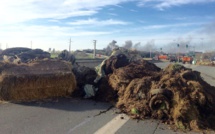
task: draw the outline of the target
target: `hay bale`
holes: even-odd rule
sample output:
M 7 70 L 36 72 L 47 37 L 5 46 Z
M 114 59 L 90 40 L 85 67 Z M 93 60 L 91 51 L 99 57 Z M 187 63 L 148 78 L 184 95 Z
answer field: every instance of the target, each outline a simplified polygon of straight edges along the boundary
M 40 61 L 36 61 L 31 63 L 25 64 L 18 64 L 20 65 L 10 63 L 6 63 L 0 62 L 0 99 L 10 101 L 28 101 L 47 98 L 54 97 L 69 96 L 73 92 L 76 87 L 76 82 L 75 77 L 71 70 L 72 70 L 72 67 L 70 63 L 57 60 L 44 60 Z

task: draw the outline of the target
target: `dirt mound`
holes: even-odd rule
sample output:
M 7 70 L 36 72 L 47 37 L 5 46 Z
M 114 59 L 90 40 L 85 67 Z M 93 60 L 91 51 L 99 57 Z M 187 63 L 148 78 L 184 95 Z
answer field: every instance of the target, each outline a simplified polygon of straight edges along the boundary
M 124 67 L 114 70 L 114 72 L 107 77 L 108 81 L 112 89 L 116 91 L 118 99 L 116 102 L 116 106 L 124 112 L 134 118 L 142 119 L 149 118 L 160 119 L 169 124 L 174 124 L 177 128 L 185 130 L 195 130 L 211 128 L 209 129 L 215 129 L 215 123 L 211 121 L 215 118 L 215 88 L 206 83 L 201 77 L 199 72 L 193 71 L 182 66 L 178 64 L 171 64 L 163 70 L 157 67 L 153 64 L 146 61 L 138 61 L 136 62 L 132 62 L 128 65 Z
M 28 101 L 47 98 L 53 97 L 68 96 L 73 92 L 76 87 L 76 82 L 75 77 L 71 70 L 72 70 L 72 67 L 70 63 L 57 60 L 43 60 L 41 61 L 36 61 L 31 63 L 25 64 L 18 64 L 6 63 L 0 62 L 0 99 L 2 100 L 13 101 Z

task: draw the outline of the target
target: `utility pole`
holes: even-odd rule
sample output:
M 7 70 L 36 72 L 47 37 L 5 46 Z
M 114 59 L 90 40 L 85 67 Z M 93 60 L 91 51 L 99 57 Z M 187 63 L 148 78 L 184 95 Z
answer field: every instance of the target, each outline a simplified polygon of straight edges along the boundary
M 30 42 L 31 48 L 32 50 L 32 41 Z
M 6 50 L 8 48 L 8 44 L 6 42 Z
M 1 46 L 2 47 L 0 42 L 0 50 L 1 48 L 2 50 Z
M 151 57 L 151 45 L 150 47 L 150 59 Z
M 204 48 L 203 45 L 204 38 L 201 38 L 201 44 L 202 52 Z
M 93 57 L 95 60 L 96 54 L 96 44 L 97 40 L 93 40 L 94 46 L 94 52 Z
M 71 50 L 71 42 L 72 42 L 70 37 L 69 44 L 69 53 Z
M 179 53 L 179 49 L 180 45 L 178 44 L 177 43 L 178 50 L 177 48 L 178 53 L 177 51 L 178 55 L 178 63 L 180 59 Z

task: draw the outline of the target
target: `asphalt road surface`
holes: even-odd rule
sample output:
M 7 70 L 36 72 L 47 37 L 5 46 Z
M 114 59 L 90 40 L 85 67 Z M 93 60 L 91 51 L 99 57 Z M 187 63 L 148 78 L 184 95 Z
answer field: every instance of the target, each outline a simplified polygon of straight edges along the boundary
M 118 114 L 118 110 L 107 103 L 96 102 L 91 100 L 80 99 L 70 98 L 56 98 L 56 99 L 41 101 L 34 102 L 16 103 L 4 103 L 0 104 L 0 134 L 94 134 L 114 134 L 112 133 L 121 134 L 167 134 L 183 133 L 181 132 L 175 132 L 169 129 L 169 126 L 165 125 L 158 121 L 154 120 L 147 120 L 139 121 L 130 119 L 126 115 L 122 114 Z M 215 68 L 211 67 L 200 66 L 190 65 L 185 65 L 185 66 L 201 72 L 204 79 L 209 83 L 215 87 Z M 168 63 L 156 63 L 160 68 L 167 66 Z M 194 132 L 188 132 L 191 133 L 196 133 Z

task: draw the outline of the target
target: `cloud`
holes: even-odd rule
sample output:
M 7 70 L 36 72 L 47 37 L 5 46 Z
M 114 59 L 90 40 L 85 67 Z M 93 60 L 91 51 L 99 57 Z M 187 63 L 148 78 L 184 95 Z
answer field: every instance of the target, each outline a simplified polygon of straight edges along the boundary
M 120 5 L 123 3 L 130 2 L 136 2 L 143 6 L 144 5 L 149 5 L 156 8 L 161 10 L 174 6 L 178 6 L 188 4 L 196 4 L 201 3 L 214 2 L 215 0 L 206 0 L 208 1 L 202 0 L 109 0 L 105 1 L 97 0 L 45 0 L 22 0 L 18 2 L 16 1 L 18 0 L 1 0 L 0 3 L 0 24 L 5 24 L 28 21 L 28 20 L 45 18 L 54 19 L 63 19 L 71 17 L 80 16 L 91 16 L 97 14 L 103 7 L 110 6 L 114 6 L 118 8 L 124 8 Z M 133 11 L 135 10 L 130 10 Z
M 30 26 L 22 25 L 13 25 L 15 26 L 5 27 L 1 28 L 0 32 L 0 36 L 1 40 L 0 43 L 2 46 L 2 48 L 5 48 L 5 44 L 8 44 L 9 47 L 30 47 L 30 41 L 33 41 L 33 47 L 36 48 L 34 47 L 40 48 L 46 50 L 50 47 L 55 48 L 58 50 L 64 49 L 66 48 L 68 43 L 68 39 L 71 37 L 73 40 L 73 49 L 87 48 L 89 44 L 90 41 L 95 38 L 99 40 L 100 37 L 104 36 L 108 36 L 113 34 L 118 31 L 96 30 L 87 30 L 76 28 L 75 26 L 71 27 L 61 26 L 42 26 L 34 25 Z
M 188 4 L 198 4 L 203 3 L 214 2 L 215 0 L 207 0 L 209 1 L 201 0 L 173 0 L 175 1 L 171 0 L 165 0 L 163 1 L 155 6 L 157 7 L 155 8 L 161 9 L 162 11 L 162 9 L 174 6 L 178 6 Z
M 106 20 L 100 20 L 93 18 L 95 19 L 80 20 L 79 20 L 72 22 L 71 22 L 67 24 L 74 25 L 93 25 L 100 26 L 115 25 L 126 25 L 130 23 L 126 22 L 123 21 L 110 19 Z
M 149 25 L 140 27 L 137 29 L 151 30 L 156 29 L 154 30 L 159 29 L 169 28 L 167 29 L 172 28 L 186 27 L 193 26 L 197 26 L 205 24 L 204 22 L 199 22 L 195 23 L 181 23 L 171 24 L 157 25 Z
M 118 14 L 114 13 L 108 13 L 108 15 L 114 16 L 118 16 Z
M 139 6 L 145 6 L 149 5 L 154 7 L 160 10 L 164 10 L 165 8 L 169 8 L 175 6 L 179 6 L 189 4 L 197 4 L 206 3 L 215 2 L 215 0 L 139 0 L 138 5 Z
M 79 28 L 73 27 L 52 26 L 36 26 L 38 25 L 28 26 L 21 25 L 19 26 L 14 26 L 7 28 L 3 28 L 0 32 L 1 38 L 8 38 L 6 39 L 15 38 L 21 38 L 25 39 L 32 38 L 57 38 L 75 36 L 81 36 L 79 37 L 86 36 L 93 36 L 97 35 L 97 36 L 101 35 L 110 34 L 114 32 L 115 31 L 108 32 L 110 31 L 105 31 L 99 30 L 101 31 L 91 30 L 80 30 Z
M 132 12 L 139 12 L 137 10 L 131 9 L 129 10 Z
M 210 23 L 205 25 L 203 28 L 200 32 L 202 32 L 208 35 L 213 36 L 215 35 L 215 21 L 214 21 Z
M 110 0 L 106 1 L 96 0 L 45 0 L 47 1 L 41 0 L 24 0 L 17 2 L 17 0 L 1 0 L 0 3 L 0 24 L 6 24 L 11 23 L 22 22 L 34 19 L 46 18 L 55 19 L 62 19 L 70 17 L 79 16 L 90 16 L 96 14 L 103 7 L 113 5 L 113 6 L 124 2 L 131 1 L 129 0 Z

